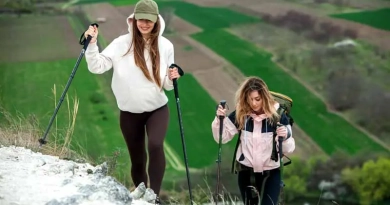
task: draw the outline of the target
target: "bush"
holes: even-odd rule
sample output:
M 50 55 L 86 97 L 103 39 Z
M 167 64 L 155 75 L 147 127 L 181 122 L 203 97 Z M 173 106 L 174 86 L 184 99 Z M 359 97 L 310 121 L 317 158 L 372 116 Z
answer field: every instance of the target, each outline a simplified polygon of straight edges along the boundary
M 390 115 L 390 111 L 387 107 L 390 103 L 390 93 L 386 92 L 383 88 L 372 83 L 366 85 L 366 88 L 360 98 L 356 109 L 354 114 L 358 117 L 358 122 L 361 126 L 365 127 L 371 131 L 379 137 L 383 139 L 388 136 L 388 133 L 390 133 L 390 123 L 388 119 Z
M 363 166 L 356 166 L 352 168 L 347 168 L 342 171 L 342 177 L 344 182 L 351 186 L 354 191 L 358 194 L 361 204 L 366 205 L 370 204 L 374 204 L 374 202 L 380 202 L 386 199 L 390 199 L 390 181 L 388 175 L 388 171 L 390 168 L 390 158 L 382 157 L 376 160 L 370 160 L 364 163 Z
M 344 71 L 349 68 L 339 67 L 339 69 L 331 71 L 330 77 L 328 79 L 328 84 L 327 88 L 328 94 L 328 100 L 331 105 L 335 110 L 339 111 L 343 111 L 354 108 L 358 102 L 361 94 L 362 80 L 361 76 L 355 71 Z
M 345 168 L 350 167 L 361 167 L 366 161 L 370 160 L 374 160 L 380 157 L 381 155 L 371 152 L 365 151 L 361 151 L 360 153 L 354 156 L 350 156 L 342 152 L 339 152 L 333 155 L 327 160 L 317 160 L 315 163 L 308 179 L 307 189 L 312 191 L 316 190 L 329 193 L 334 195 L 334 200 L 339 203 L 343 201 L 340 200 L 348 201 L 356 203 L 358 201 L 356 193 L 350 183 L 346 183 L 343 179 L 344 175 L 342 173 Z

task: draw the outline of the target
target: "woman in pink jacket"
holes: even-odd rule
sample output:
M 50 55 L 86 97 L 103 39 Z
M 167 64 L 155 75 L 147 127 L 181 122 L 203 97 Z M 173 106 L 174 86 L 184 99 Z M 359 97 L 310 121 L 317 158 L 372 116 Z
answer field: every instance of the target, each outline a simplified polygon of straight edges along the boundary
M 280 136 L 284 138 L 282 145 L 283 153 L 285 154 L 293 152 L 295 148 L 295 141 L 292 136 L 291 127 L 285 114 L 279 116 L 277 112 L 279 105 L 274 99 L 264 81 L 257 77 L 249 77 L 241 85 L 236 94 L 236 103 L 235 110 L 226 117 L 223 122 L 223 126 L 222 143 L 224 144 L 232 140 L 236 134 L 240 134 L 240 143 L 235 157 L 237 166 L 238 176 L 238 185 L 241 193 L 242 199 L 246 205 L 258 204 L 258 199 L 253 199 L 250 194 L 248 187 L 252 186 L 251 179 L 252 173 L 254 177 L 254 184 L 261 197 L 261 205 L 273 205 L 278 203 L 278 198 L 280 191 L 281 176 L 279 166 L 279 161 L 275 161 L 271 159 L 273 140 L 277 141 L 277 137 Z M 220 104 L 216 113 L 217 115 L 212 123 L 212 130 L 215 141 L 219 143 L 219 120 L 218 116 L 226 116 L 226 111 Z M 275 131 L 273 124 L 276 122 L 281 125 Z M 274 130 L 277 135 L 276 140 L 273 136 Z

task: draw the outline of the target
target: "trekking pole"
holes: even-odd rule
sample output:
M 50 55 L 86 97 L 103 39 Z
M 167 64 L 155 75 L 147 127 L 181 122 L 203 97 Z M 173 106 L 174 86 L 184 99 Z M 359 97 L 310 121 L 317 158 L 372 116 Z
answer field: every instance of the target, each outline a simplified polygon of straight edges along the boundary
M 279 136 L 278 139 L 279 147 L 280 169 L 280 174 L 281 178 L 280 185 L 281 189 L 280 194 L 281 195 L 280 197 L 279 204 L 283 204 L 284 193 L 283 192 L 285 184 L 284 185 L 283 178 L 283 165 L 284 167 L 283 160 L 283 153 L 282 144 L 284 139 L 282 139 L 284 138 Z M 283 125 L 278 125 L 281 126 Z
M 187 155 L 186 150 L 184 135 L 181 112 L 179 97 L 178 88 L 177 79 L 173 79 L 174 92 L 175 94 L 177 110 L 179 121 L 180 131 L 181 137 L 185 163 L 187 178 L 187 182 L 188 184 L 190 201 L 191 205 L 193 204 L 193 200 L 191 187 L 190 178 L 189 172 Z M 172 64 L 170 67 L 171 69 L 175 67 L 177 68 L 180 76 L 183 76 L 184 74 L 183 70 L 177 65 L 176 64 Z
M 218 163 L 217 173 L 217 177 L 216 194 L 215 203 L 218 204 L 220 180 L 220 172 L 221 154 L 222 141 L 223 127 L 223 121 L 225 116 L 218 116 L 220 121 L 219 124 L 220 124 L 219 131 L 219 145 L 218 154 L 218 158 L 216 162 Z M 221 99 L 220 104 L 224 110 L 226 104 L 226 100 L 222 100 Z
M 52 125 L 55 118 L 64 99 L 66 94 L 75 75 L 81 60 L 82 59 L 89 44 L 92 38 L 92 36 L 88 35 L 88 37 L 82 41 L 81 42 L 81 37 L 79 43 L 84 46 L 83 47 L 79 56 L 74 67 L 63 92 L 58 103 L 50 120 L 48 125 L 42 138 L 38 140 L 40 144 L 39 147 L 43 146 L 42 145 L 47 143 L 46 138 Z M 94 24 L 97 28 L 98 26 L 98 24 L 94 23 L 93 22 L 92 27 Z M 83 37 L 85 32 L 81 35 Z

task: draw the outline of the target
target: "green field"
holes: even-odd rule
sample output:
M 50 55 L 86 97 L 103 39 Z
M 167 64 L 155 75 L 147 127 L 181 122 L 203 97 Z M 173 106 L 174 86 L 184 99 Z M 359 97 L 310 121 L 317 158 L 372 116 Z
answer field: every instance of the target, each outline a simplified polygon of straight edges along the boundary
M 377 10 L 348 13 L 336 14 L 331 15 L 332 17 L 349 20 L 352 21 L 368 25 L 376 28 L 390 31 L 390 8 L 384 8 Z
M 4 63 L 0 64 L 0 84 L 2 101 L 1 105 L 13 113 L 20 112 L 24 114 L 35 114 L 40 120 L 42 130 L 46 127 L 57 103 L 74 66 L 76 59 L 70 59 L 47 62 Z M 96 76 L 90 73 L 87 69 L 85 61 L 82 61 L 69 89 L 67 94 L 72 98 L 77 97 L 79 100 L 79 104 L 74 135 L 73 139 L 79 142 L 86 149 L 91 156 L 96 158 L 105 153 L 109 154 L 117 147 L 124 147 L 124 141 L 120 134 L 119 126 L 115 111 L 105 98 L 99 87 Z M 58 126 L 62 129 L 66 127 L 68 123 L 68 113 L 66 101 L 64 101 L 58 113 Z M 56 100 L 52 91 L 55 83 L 56 87 Z M 53 132 L 55 130 L 53 125 Z M 49 141 L 51 140 L 49 135 Z
M 175 14 L 187 21 L 203 29 L 215 29 L 228 27 L 237 24 L 250 23 L 255 22 L 260 20 L 255 17 L 244 15 L 234 11 L 225 8 L 209 7 L 203 7 L 192 4 L 186 2 L 178 1 L 162 1 L 157 3 L 161 9 L 169 7 L 175 8 L 174 9 Z
M 109 3 L 115 6 L 119 6 L 132 5 L 138 2 L 140 0 L 80 0 L 75 4 L 85 4 L 102 3 Z
M 254 45 L 222 30 L 217 30 L 207 31 L 193 35 L 193 38 L 204 44 L 229 61 L 243 72 L 247 76 L 259 76 L 264 79 L 272 90 L 284 93 L 290 96 L 294 101 L 293 115 L 295 120 L 306 133 L 313 138 L 313 139 L 326 153 L 331 154 L 338 150 L 342 150 L 352 154 L 364 150 L 381 151 L 385 151 L 385 149 L 349 124 L 349 123 L 336 115 L 327 112 L 325 104 L 322 102 L 309 91 L 272 62 L 270 54 L 258 48 Z

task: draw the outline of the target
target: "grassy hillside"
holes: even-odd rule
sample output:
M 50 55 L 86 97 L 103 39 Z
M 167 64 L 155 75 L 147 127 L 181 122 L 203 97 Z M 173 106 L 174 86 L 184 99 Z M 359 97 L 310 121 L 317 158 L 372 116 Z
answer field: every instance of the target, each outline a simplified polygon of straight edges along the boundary
M 237 24 L 249 23 L 258 21 L 259 19 L 255 17 L 244 15 L 234 11 L 225 8 L 209 7 L 203 7 L 181 1 L 162 1 L 158 3 L 161 9 L 168 7 L 174 8 L 175 14 L 179 16 L 185 20 L 203 29 L 215 29 L 227 27 Z
M 35 114 L 40 120 L 42 129 L 46 128 L 47 124 L 62 93 L 65 85 L 73 69 L 76 59 L 63 60 L 44 62 L 8 63 L 4 63 L 0 64 L 0 81 L 2 104 L 6 109 L 14 113 L 19 112 L 26 114 Z M 77 141 L 87 149 L 90 155 L 96 158 L 105 152 L 110 153 L 117 147 L 124 147 L 124 142 L 121 136 L 118 127 L 118 121 L 112 108 L 108 103 L 98 85 L 97 78 L 87 70 L 85 61 L 82 61 L 69 89 L 68 94 L 70 98 L 78 97 L 80 102 L 77 115 L 75 132 L 74 133 L 74 140 Z M 66 128 L 68 121 L 67 103 L 64 101 L 58 113 L 58 128 Z M 54 95 L 52 90 L 54 85 L 56 86 L 56 99 L 54 99 Z
M 331 15 L 332 17 L 349 20 L 352 21 L 359 23 L 365 24 L 376 28 L 390 31 L 390 25 L 389 21 L 390 17 L 390 8 L 384 8 L 377 10 L 348 13 L 336 14 Z
M 338 116 L 327 112 L 326 107 L 321 101 L 299 83 L 278 67 L 272 62 L 270 54 L 243 40 L 223 30 L 207 31 L 193 35 L 195 39 L 206 45 L 229 61 L 242 71 L 246 76 L 259 76 L 264 79 L 272 90 L 284 93 L 290 96 L 294 101 L 293 115 L 295 120 L 305 132 L 311 136 L 326 153 L 331 154 L 338 150 L 342 150 L 347 152 L 353 154 L 365 149 L 375 151 L 384 151 L 384 148 L 379 145 Z

